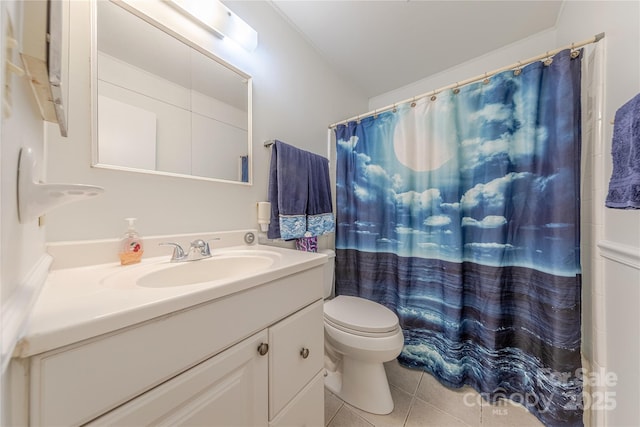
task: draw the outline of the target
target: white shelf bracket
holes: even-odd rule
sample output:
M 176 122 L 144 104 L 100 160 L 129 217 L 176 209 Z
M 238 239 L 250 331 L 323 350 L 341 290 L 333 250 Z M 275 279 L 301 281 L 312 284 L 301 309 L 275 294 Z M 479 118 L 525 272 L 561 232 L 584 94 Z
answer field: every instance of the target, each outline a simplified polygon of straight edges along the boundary
M 79 184 L 50 184 L 37 182 L 34 175 L 36 163 L 32 148 L 22 148 L 19 155 L 18 168 L 17 198 L 18 200 L 18 215 L 20 223 L 24 223 L 37 218 L 54 208 L 65 204 L 94 197 L 104 192 L 104 188 L 96 186 Z

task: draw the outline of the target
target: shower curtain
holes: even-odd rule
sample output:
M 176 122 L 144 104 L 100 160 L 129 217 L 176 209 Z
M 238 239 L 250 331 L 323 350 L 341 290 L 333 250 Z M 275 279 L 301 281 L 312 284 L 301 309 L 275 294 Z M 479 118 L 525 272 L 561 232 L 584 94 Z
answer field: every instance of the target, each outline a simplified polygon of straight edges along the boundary
M 336 128 L 337 168 L 336 294 L 361 296 L 383 304 L 398 313 L 406 343 L 398 360 L 404 365 L 425 370 L 449 387 L 471 386 L 490 402 L 506 397 L 525 406 L 546 425 L 582 425 L 582 413 L 579 234 L 580 136 L 580 59 L 567 50 L 556 54 L 551 64 L 533 63 L 516 71 L 506 71 L 483 81 L 451 90 Z

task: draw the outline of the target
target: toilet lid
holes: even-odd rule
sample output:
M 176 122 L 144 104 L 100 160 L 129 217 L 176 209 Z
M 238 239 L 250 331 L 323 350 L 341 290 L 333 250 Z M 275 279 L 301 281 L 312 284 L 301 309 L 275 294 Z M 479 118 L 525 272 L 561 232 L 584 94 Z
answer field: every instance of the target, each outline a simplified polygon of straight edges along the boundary
M 356 331 L 372 333 L 382 333 L 395 331 L 399 326 L 399 322 L 395 313 L 386 307 L 373 301 L 358 297 L 346 296 L 342 295 L 324 303 L 324 316 L 330 321 L 345 328 Z

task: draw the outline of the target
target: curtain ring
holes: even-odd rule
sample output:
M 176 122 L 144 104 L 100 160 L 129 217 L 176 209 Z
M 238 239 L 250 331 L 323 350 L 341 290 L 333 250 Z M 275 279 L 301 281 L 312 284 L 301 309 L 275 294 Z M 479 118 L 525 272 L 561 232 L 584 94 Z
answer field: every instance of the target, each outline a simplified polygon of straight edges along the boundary
M 411 103 L 411 107 L 415 107 L 416 105 L 416 99 L 414 96 L 413 99 Z
M 580 54 L 580 50 L 578 49 L 574 49 L 575 42 L 574 44 L 572 41 L 571 46 L 571 51 L 570 55 L 571 59 L 573 59 L 577 58 Z
M 434 90 L 432 93 L 432 94 L 430 98 L 431 101 L 435 101 L 437 98 L 436 93 L 438 93 Z
M 546 53 L 547 57 L 543 62 L 544 65 L 547 66 L 551 65 L 553 61 L 552 55 L 551 57 L 548 50 Z
M 458 94 L 460 91 L 459 86 L 459 82 L 456 82 L 456 85 L 454 89 L 453 88 L 453 93 L 456 94 Z
M 522 68 L 521 61 L 517 61 L 518 66 L 516 68 L 514 71 L 514 76 L 519 76 L 521 74 L 522 70 Z
M 373 118 L 376 119 L 378 118 L 377 109 L 374 109 L 374 111 Z
M 484 83 L 485 85 L 489 83 L 490 81 L 489 77 L 488 79 L 488 74 L 489 73 L 485 72 L 484 77 L 485 77 L 483 81 L 483 85 Z
M 397 112 L 396 104 L 393 104 L 392 112 L 395 113 Z
M 359 124 L 361 123 L 361 117 L 359 114 L 356 119 L 356 123 Z

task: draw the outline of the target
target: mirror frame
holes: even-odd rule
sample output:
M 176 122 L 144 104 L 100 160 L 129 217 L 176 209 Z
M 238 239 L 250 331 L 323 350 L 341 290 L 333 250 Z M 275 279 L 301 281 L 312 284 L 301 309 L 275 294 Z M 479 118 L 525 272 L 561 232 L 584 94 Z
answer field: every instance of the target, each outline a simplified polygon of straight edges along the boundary
M 229 63 L 203 47 L 193 42 L 183 35 L 169 28 L 125 0 L 90 0 L 91 25 L 90 79 L 91 89 L 91 167 L 106 169 L 191 179 L 217 182 L 249 186 L 253 186 L 253 157 L 252 150 L 253 146 L 252 131 L 252 77 L 248 74 Z M 248 168 L 248 182 L 233 180 L 154 170 L 136 168 L 100 163 L 98 157 L 98 77 L 97 6 L 97 1 L 109 1 L 131 13 L 149 24 L 171 36 L 188 46 L 236 73 L 240 77 L 246 80 L 247 86 L 247 153 L 249 161 Z M 158 0 L 160 4 L 165 3 Z

